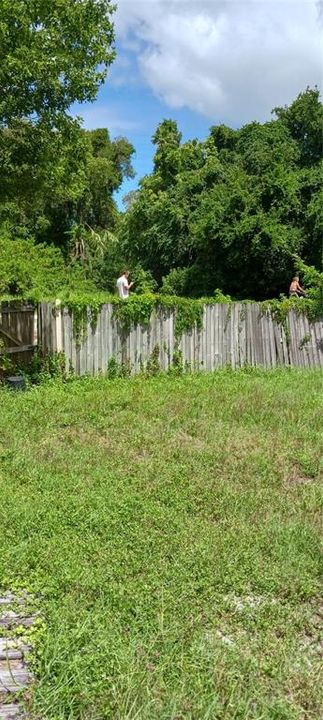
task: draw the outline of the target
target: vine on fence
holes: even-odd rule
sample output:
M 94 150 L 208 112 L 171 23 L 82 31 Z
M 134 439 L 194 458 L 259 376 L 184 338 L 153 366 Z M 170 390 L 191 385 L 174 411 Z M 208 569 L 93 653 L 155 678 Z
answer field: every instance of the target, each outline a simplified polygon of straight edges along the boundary
M 150 295 L 133 296 L 126 300 L 113 299 L 114 309 L 114 317 L 118 320 L 123 331 L 129 332 L 131 328 L 140 325 L 144 327 L 148 327 L 153 312 L 158 313 L 167 311 L 175 313 L 175 337 L 179 340 L 183 333 L 189 331 L 195 326 L 201 329 L 203 321 L 203 308 L 204 302 L 201 300 L 193 300 L 186 298 L 161 296 L 149 294 Z
M 89 323 L 95 329 L 99 313 L 104 304 L 113 304 L 113 317 L 119 324 L 122 332 L 126 335 L 130 332 L 131 328 L 138 325 L 148 327 L 153 312 L 158 313 L 173 312 L 175 317 L 175 328 L 174 332 L 177 346 L 184 332 L 190 332 L 193 328 L 202 329 L 203 325 L 203 310 L 205 305 L 213 305 L 219 303 L 231 306 L 234 301 L 218 292 L 215 297 L 195 299 L 173 296 L 166 296 L 155 294 L 133 295 L 126 300 L 120 300 L 117 296 L 104 293 L 69 293 L 60 297 L 61 305 L 67 307 L 73 316 L 73 331 L 78 347 L 86 339 Z M 260 312 L 264 313 L 269 312 L 274 320 L 283 326 L 288 337 L 288 313 L 292 310 L 306 315 L 311 323 L 323 314 L 322 293 L 317 290 L 310 297 L 302 299 L 282 297 L 278 300 L 264 301 L 260 303 Z M 16 303 L 27 298 L 11 298 Z M 242 301 L 244 306 L 254 301 Z M 243 309 L 240 317 L 243 319 Z M 50 303 L 52 299 L 47 299 Z
M 195 328 L 201 329 L 203 325 L 203 314 L 204 300 L 194 300 L 186 298 L 161 296 L 149 294 L 140 296 L 133 296 L 126 300 L 120 300 L 114 296 L 96 297 L 91 300 L 88 296 L 81 298 L 68 298 L 65 304 L 73 314 L 73 330 L 77 343 L 81 344 L 86 338 L 88 322 L 94 327 L 103 304 L 108 303 L 113 305 L 113 317 L 119 323 L 122 334 L 128 334 L 133 327 L 137 326 L 148 327 L 153 312 L 159 313 L 167 311 L 175 313 L 175 338 L 178 343 L 183 334 Z
M 183 334 L 183 333 L 188 332 L 194 328 L 202 329 L 203 325 L 203 304 L 197 300 L 187 300 L 175 306 L 175 338 L 178 342 Z
M 80 294 L 75 293 L 60 297 L 61 306 L 66 306 L 73 317 L 73 335 L 75 339 L 77 347 L 79 347 L 86 340 L 89 322 L 93 331 L 95 330 L 97 324 L 97 320 L 102 307 L 107 302 L 105 293 L 91 294 Z
M 106 295 L 102 293 L 97 295 L 68 296 L 65 300 L 61 300 L 73 313 L 76 323 L 76 333 L 80 337 L 85 333 L 88 321 L 95 327 L 99 313 L 103 305 L 108 303 L 114 305 L 113 316 L 118 321 L 123 332 L 127 333 L 136 326 L 148 327 L 153 312 L 157 313 L 173 312 L 175 316 L 175 336 L 178 341 L 184 333 L 190 331 L 195 327 L 202 330 L 203 324 L 203 310 L 205 305 L 226 304 L 230 307 L 236 301 L 229 300 L 228 296 L 195 299 L 180 297 L 148 294 L 144 295 L 134 295 L 125 300 L 121 300 L 114 295 Z M 265 313 L 269 311 L 274 321 L 286 327 L 288 313 L 292 310 L 306 315 L 311 323 L 322 316 L 323 310 L 322 300 L 318 297 L 311 297 L 302 299 L 281 297 L 278 299 L 259 302 L 260 312 Z M 251 300 L 241 302 L 245 306 L 256 301 Z
M 152 295 L 145 295 L 141 296 L 133 296 L 126 300 L 113 300 L 114 308 L 113 314 L 115 318 L 120 324 L 122 331 L 128 333 L 132 327 L 139 325 L 146 327 L 149 325 L 150 319 L 155 306 L 155 297 Z

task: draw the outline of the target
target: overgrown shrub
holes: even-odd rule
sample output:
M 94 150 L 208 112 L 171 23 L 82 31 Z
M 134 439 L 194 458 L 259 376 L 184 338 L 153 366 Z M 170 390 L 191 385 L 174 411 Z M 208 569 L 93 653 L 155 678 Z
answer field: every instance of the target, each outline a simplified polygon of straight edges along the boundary
M 63 255 L 59 249 L 44 245 L 38 245 L 30 240 L 20 239 L 13 240 L 6 237 L 0 237 L 0 297 L 12 297 L 24 299 L 42 300 L 55 298 L 63 292 L 80 290 L 94 292 L 96 288 L 93 282 L 86 280 L 82 268 L 78 266 L 68 266 L 64 261 Z
M 53 378 L 60 378 L 65 379 L 67 375 L 66 372 L 66 363 L 65 356 L 63 352 L 51 354 L 44 353 L 40 350 L 35 352 L 31 361 L 25 370 L 25 374 L 31 383 L 38 384 Z

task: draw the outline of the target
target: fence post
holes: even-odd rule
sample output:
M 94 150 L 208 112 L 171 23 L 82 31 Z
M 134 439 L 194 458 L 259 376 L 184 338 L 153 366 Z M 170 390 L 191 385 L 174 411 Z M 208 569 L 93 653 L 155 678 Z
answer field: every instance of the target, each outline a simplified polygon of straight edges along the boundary
M 39 337 L 38 338 L 39 332 L 38 334 L 39 320 L 39 304 L 36 304 L 34 308 L 33 330 L 33 344 L 35 345 L 36 349 L 38 349 Z
M 56 352 L 62 352 L 64 347 L 63 338 L 63 327 L 62 320 L 61 301 L 58 299 L 56 299 L 55 303 L 56 313 L 55 311 L 56 334 Z

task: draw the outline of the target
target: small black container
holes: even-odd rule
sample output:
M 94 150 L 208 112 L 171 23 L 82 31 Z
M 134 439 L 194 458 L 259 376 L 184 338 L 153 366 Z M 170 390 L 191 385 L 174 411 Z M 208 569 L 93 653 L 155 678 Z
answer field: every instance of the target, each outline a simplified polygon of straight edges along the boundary
M 24 390 L 26 386 L 25 379 L 23 376 L 11 376 L 6 378 L 6 383 L 12 390 L 16 391 L 20 390 Z

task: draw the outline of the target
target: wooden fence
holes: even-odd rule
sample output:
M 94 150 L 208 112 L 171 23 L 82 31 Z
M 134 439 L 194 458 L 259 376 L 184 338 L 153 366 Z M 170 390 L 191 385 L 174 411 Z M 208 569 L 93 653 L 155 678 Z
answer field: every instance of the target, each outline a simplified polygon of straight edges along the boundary
M 31 304 L 12 304 L 0 303 L 0 352 L 5 351 L 6 355 L 9 355 L 14 364 L 18 366 L 28 364 L 38 344 L 38 314 L 37 307 Z
M 107 370 L 108 364 L 112 357 L 119 363 L 128 363 L 134 373 L 144 368 L 153 355 L 158 357 L 161 368 L 167 369 L 172 365 L 175 351 L 180 351 L 183 364 L 189 365 L 192 369 L 213 371 L 227 365 L 237 368 L 247 364 L 269 368 L 280 366 L 295 366 L 307 368 L 323 367 L 323 319 L 311 324 L 306 317 L 293 311 L 289 313 L 285 327 L 274 321 L 269 312 L 265 313 L 259 304 L 217 304 L 204 307 L 202 328 L 185 332 L 177 344 L 175 337 L 175 317 L 173 312 L 165 310 L 153 314 L 148 327 L 135 326 L 126 335 L 114 317 L 113 305 L 103 305 L 94 327 L 90 321 L 90 314 L 83 339 L 79 344 L 76 339 L 72 313 L 56 304 L 41 303 L 40 308 L 39 334 L 41 346 L 46 353 L 63 352 L 70 367 L 79 375 L 87 374 L 94 375 Z

